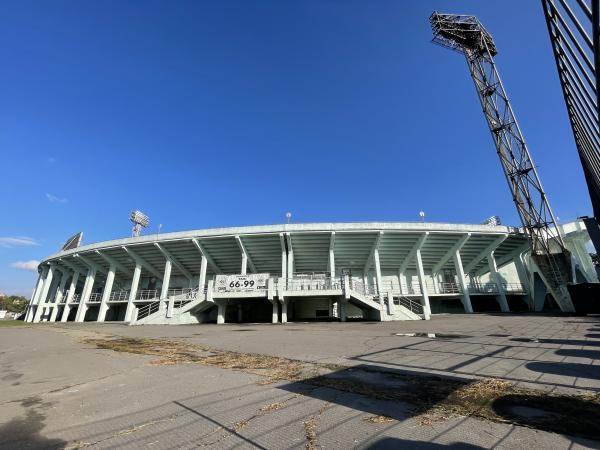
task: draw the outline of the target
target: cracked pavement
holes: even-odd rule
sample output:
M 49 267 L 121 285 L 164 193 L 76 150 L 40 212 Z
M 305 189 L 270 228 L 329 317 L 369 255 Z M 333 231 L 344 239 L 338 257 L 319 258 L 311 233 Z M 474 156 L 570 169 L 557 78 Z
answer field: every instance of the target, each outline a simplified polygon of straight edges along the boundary
M 555 449 L 600 448 L 600 442 L 503 423 L 491 422 L 469 417 L 457 417 L 424 425 L 410 415 L 408 406 L 401 402 L 376 399 L 334 389 L 286 381 L 264 384 L 259 374 L 198 364 L 150 365 L 155 357 L 97 349 L 83 343 L 83 337 L 120 336 L 178 339 L 223 349 L 267 354 L 314 362 L 402 369 L 417 373 L 428 371 L 463 378 L 486 374 L 545 389 L 597 393 L 600 382 L 600 340 L 593 336 L 600 331 L 599 318 L 504 316 L 440 316 L 429 322 L 369 324 L 365 323 L 307 323 L 282 326 L 260 325 L 129 327 L 113 324 L 66 324 L 0 329 L 0 448 L 57 448 L 79 449 L 148 448 L 152 449 L 201 448 L 319 449 L 323 448 L 416 449 L 461 448 L 536 448 Z M 401 337 L 394 334 L 415 332 L 457 333 L 467 337 L 441 340 L 421 337 Z M 568 370 L 558 373 L 535 371 L 549 362 L 568 364 Z

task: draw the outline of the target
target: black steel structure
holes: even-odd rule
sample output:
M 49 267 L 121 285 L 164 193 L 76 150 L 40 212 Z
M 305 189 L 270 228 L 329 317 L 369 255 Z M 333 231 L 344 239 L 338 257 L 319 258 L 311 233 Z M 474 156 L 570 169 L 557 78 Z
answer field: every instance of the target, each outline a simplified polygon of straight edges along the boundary
M 566 285 L 571 278 L 570 255 L 565 246 L 530 154 L 514 114 L 494 61 L 497 51 L 493 38 L 474 16 L 435 13 L 430 18 L 433 35 L 433 42 L 464 54 L 472 77 L 505 175 L 525 231 L 530 238 L 532 257 L 558 305 L 562 311 L 569 312 L 574 310 Z
M 575 141 L 587 184 L 596 221 L 585 220 L 591 236 L 597 236 L 600 219 L 600 111 L 599 107 L 600 83 L 598 76 L 600 68 L 600 0 L 541 0 L 562 89 Z M 600 240 L 592 239 L 597 252 L 600 253 Z

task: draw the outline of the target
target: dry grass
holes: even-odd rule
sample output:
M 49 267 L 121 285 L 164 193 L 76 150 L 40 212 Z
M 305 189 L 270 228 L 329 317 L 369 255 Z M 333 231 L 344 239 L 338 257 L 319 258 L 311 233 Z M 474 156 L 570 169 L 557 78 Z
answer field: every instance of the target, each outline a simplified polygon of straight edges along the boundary
M 306 450 L 316 450 L 317 435 L 316 431 L 317 429 L 318 421 L 317 417 L 312 417 L 303 423 L 304 426 L 305 436 L 307 442 L 305 446 Z
M 600 439 L 600 395 L 564 395 L 518 387 L 507 381 L 495 379 L 486 379 L 475 381 L 461 381 L 432 376 L 388 375 L 400 380 L 405 387 L 391 387 L 340 377 L 346 368 L 264 355 L 219 350 L 179 341 L 125 338 L 110 339 L 88 339 L 84 341 L 99 348 L 158 357 L 150 364 L 159 365 L 197 363 L 259 375 L 261 379 L 258 384 L 267 384 L 280 381 L 302 382 L 313 386 L 330 388 L 378 399 L 403 402 L 411 409 L 410 414 L 416 416 L 419 423 L 425 425 L 459 416 L 473 416 L 492 421 L 513 423 L 534 428 Z M 312 418 L 304 424 L 309 449 L 314 448 L 316 436 L 312 437 L 318 418 Z M 515 413 L 515 405 L 532 408 L 542 413 L 523 417 Z M 283 404 L 273 403 L 262 408 L 259 415 L 282 408 Z M 335 371 L 339 376 L 333 377 L 327 375 Z M 376 423 L 382 419 L 365 419 Z M 235 425 L 243 428 L 245 424 L 240 423 Z
M 363 418 L 363 421 L 373 424 L 382 424 L 394 422 L 394 419 L 390 417 L 381 415 L 373 415 L 375 416 L 370 416 Z

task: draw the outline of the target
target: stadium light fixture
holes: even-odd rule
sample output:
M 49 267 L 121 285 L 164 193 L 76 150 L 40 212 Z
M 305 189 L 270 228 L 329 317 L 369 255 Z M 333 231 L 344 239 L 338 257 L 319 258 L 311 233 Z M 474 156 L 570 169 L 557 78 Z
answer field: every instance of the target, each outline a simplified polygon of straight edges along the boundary
M 138 210 L 135 210 L 130 213 L 130 220 L 134 225 L 132 229 L 132 237 L 136 237 L 140 236 L 141 232 L 141 228 L 147 228 L 150 223 L 148 216 Z

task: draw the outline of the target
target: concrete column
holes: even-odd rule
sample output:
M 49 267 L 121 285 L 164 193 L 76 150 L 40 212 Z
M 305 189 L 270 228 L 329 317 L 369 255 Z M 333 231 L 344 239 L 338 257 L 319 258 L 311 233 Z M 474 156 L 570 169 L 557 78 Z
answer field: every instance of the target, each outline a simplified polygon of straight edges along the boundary
M 167 299 L 168 299 L 168 304 L 167 308 L 166 317 L 168 318 L 172 317 L 173 313 L 174 305 L 174 297 L 169 298 L 168 293 L 170 281 L 171 272 L 172 268 L 172 262 L 168 257 L 165 262 L 165 265 L 161 290 L 160 299 L 161 301 Z
M 104 322 L 108 308 L 108 301 L 110 297 L 112 290 L 116 269 L 115 265 L 111 264 L 108 272 L 106 282 L 104 288 L 102 297 L 97 321 L 100 322 Z
M 400 271 L 399 271 L 398 275 L 399 289 L 401 295 L 405 295 L 409 293 L 406 276 L 404 272 Z
M 87 303 L 93 290 L 93 286 L 95 281 L 96 271 L 95 267 L 88 268 L 88 272 L 79 304 L 76 317 L 76 322 L 84 322 L 85 317 L 88 307 Z
M 241 268 L 241 272 L 240 270 L 241 275 L 245 275 L 247 274 L 247 270 L 248 260 L 247 256 L 245 252 L 243 252 L 242 255 Z
M 55 269 L 55 265 L 51 264 L 44 282 L 42 290 L 33 319 L 34 324 L 35 323 L 39 322 L 43 312 L 44 307 L 44 303 L 46 302 L 50 288 L 52 282 Z
M 39 275 L 37 281 L 36 286 L 33 292 L 29 303 L 24 321 L 27 322 L 31 322 L 33 319 L 35 306 L 34 306 L 37 302 L 41 293 L 43 286 L 44 280 L 47 274 L 48 268 L 49 267 L 45 267 Z
M 280 298 L 282 305 L 281 304 L 282 317 L 281 322 L 285 324 L 286 322 L 287 324 L 287 313 L 288 303 L 287 299 L 282 298 L 281 300 Z
M 422 262 L 421 249 L 416 249 L 417 272 L 418 278 L 422 297 L 422 301 L 423 309 L 425 320 L 430 320 L 431 311 L 428 293 L 424 271 Z
M 79 272 L 74 272 L 73 276 L 72 276 L 70 285 L 65 304 L 61 318 L 61 322 L 66 322 L 71 308 L 70 304 L 72 300 L 76 290 L 79 277 Z
M 216 300 L 218 310 L 217 311 L 217 324 L 224 324 L 225 322 L 225 316 L 226 312 L 227 300 L 218 300 L 217 302 Z
M 347 301 L 344 299 L 339 298 L 338 302 L 338 306 L 340 319 L 344 323 L 347 319 L 347 310 L 346 305 Z
M 374 251 L 373 255 L 375 268 L 377 288 L 379 295 L 380 299 L 380 303 L 382 303 L 382 299 L 385 293 L 383 291 L 384 289 L 380 265 L 379 252 L 377 248 Z
M 136 264 L 130 290 L 129 295 L 125 316 L 125 322 L 131 322 L 135 306 L 134 301 L 136 297 L 139 284 L 142 267 L 140 263 L 136 261 Z
M 335 279 L 335 259 L 334 250 L 330 248 L 329 253 L 329 269 L 330 277 L 332 281 Z
M 288 274 L 287 279 L 290 280 L 293 278 L 294 264 L 294 260 L 293 251 L 291 248 L 288 253 L 287 276 Z
M 208 262 L 205 256 L 203 255 L 201 259 L 201 265 L 199 279 L 199 283 L 198 287 L 199 289 L 198 298 L 203 298 L 206 281 L 207 265 Z
M 487 257 L 489 268 L 490 273 L 492 281 L 496 283 L 498 291 L 497 300 L 500 306 L 502 312 L 510 312 L 505 292 L 503 285 L 503 281 L 497 269 L 497 267 L 493 252 L 491 252 Z
M 432 274 L 432 277 L 434 289 L 434 293 L 440 294 L 442 293 L 440 289 L 439 280 L 438 275 L 439 277 L 439 273 L 434 273 L 436 274 Z
M 387 295 L 388 301 L 387 314 L 391 316 L 393 316 L 395 313 L 395 305 L 393 301 L 393 295 L 390 291 Z
M 281 271 L 282 275 L 281 276 L 284 280 L 287 279 L 287 254 L 285 250 L 286 249 L 282 249 L 281 256 Z
M 69 274 L 66 270 L 61 269 L 62 273 L 60 283 L 57 292 L 52 310 L 51 316 L 49 320 L 52 322 L 56 322 L 58 312 L 58 308 L 64 296 L 65 285 L 68 278 Z
M 518 277 L 520 282 L 528 294 L 529 295 L 531 294 L 530 281 L 524 260 L 525 256 L 525 253 L 520 253 L 514 260 L 515 265 Z
M 473 313 L 472 303 L 471 302 L 468 284 L 465 276 L 461 258 L 460 251 L 457 250 L 453 256 L 455 268 L 458 284 L 462 294 L 462 302 L 466 313 Z
M 272 300 L 272 323 L 277 323 L 279 322 L 278 315 L 278 302 L 274 300 Z

